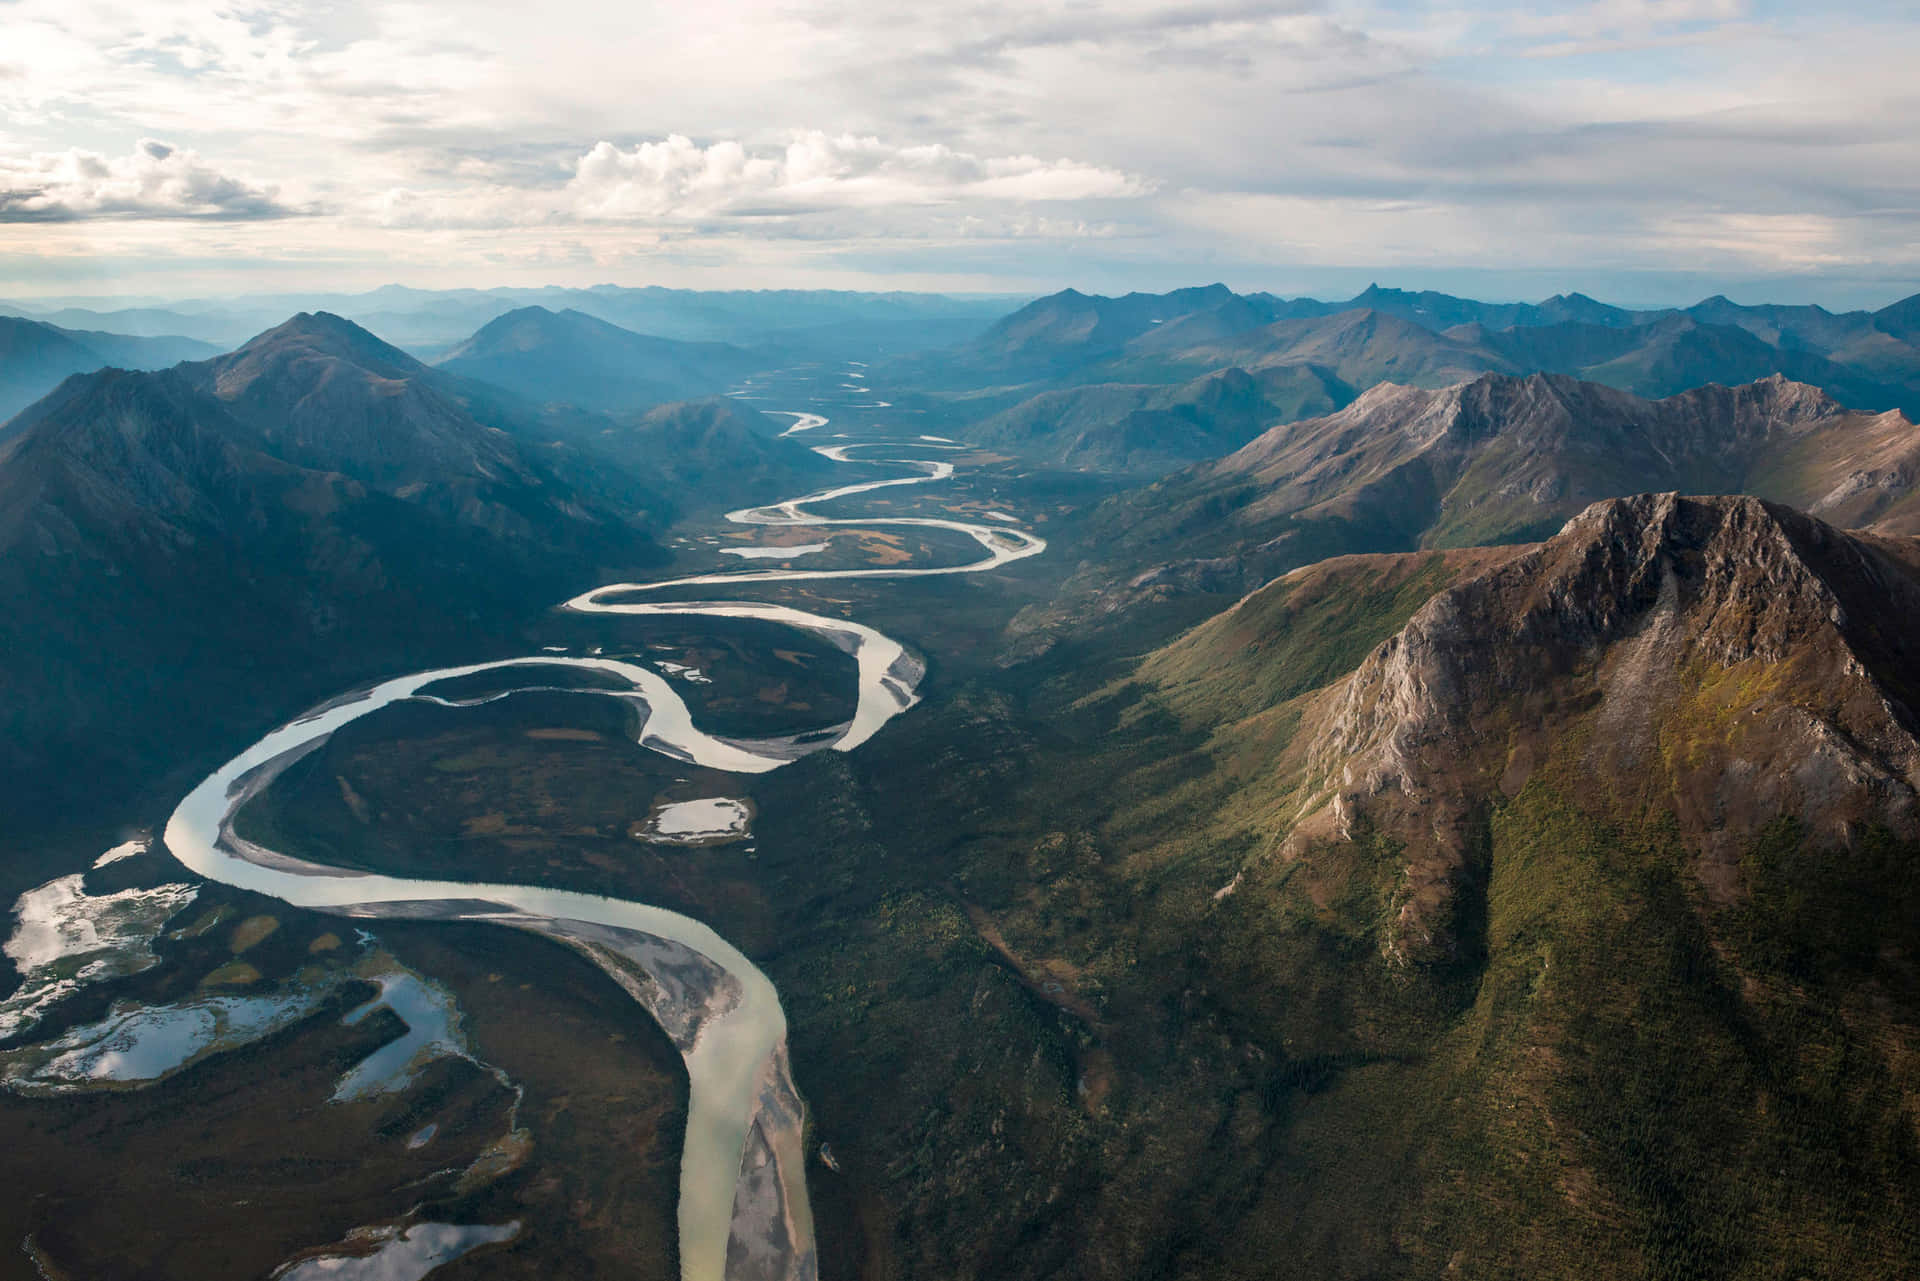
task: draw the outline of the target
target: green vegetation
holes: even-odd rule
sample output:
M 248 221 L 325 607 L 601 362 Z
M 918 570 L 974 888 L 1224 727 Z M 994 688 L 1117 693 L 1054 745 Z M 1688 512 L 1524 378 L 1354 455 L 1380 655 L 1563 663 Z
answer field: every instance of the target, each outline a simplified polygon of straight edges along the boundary
M 1919 1266 L 1912 980 L 1890 948 L 1914 931 L 1916 851 L 1881 835 L 1861 841 L 1844 876 L 1788 823 L 1769 828 L 1743 862 L 1744 897 L 1709 900 L 1686 842 L 1661 811 L 1592 797 L 1580 762 L 1594 703 L 1573 698 L 1524 789 L 1486 798 L 1440 927 L 1452 942 L 1433 964 L 1398 965 L 1388 955 L 1409 851 L 1372 827 L 1281 856 L 1302 801 L 1297 733 L 1320 690 L 1398 628 L 1432 592 L 1490 561 L 1485 553 L 1347 559 L 1276 584 L 1115 680 L 1113 666 L 1041 664 L 959 686 L 887 731 L 885 752 L 820 756 L 752 781 L 759 855 L 627 853 L 608 803 L 653 795 L 644 753 L 616 763 L 603 744 L 524 736 L 534 722 L 591 728 L 578 697 L 449 728 L 401 721 L 338 739 L 248 816 L 389 871 L 475 865 L 685 907 L 744 944 L 783 991 L 798 1076 L 841 1172 L 813 1169 L 825 1275 L 1084 1277 L 1646 1276 L 1664 1278 L 1902 1277 Z M 1769 687 L 1762 672 L 1692 681 L 1658 739 L 1680 769 Z M 430 813 L 472 815 L 465 793 L 487 796 L 528 831 L 440 836 Z M 380 818 L 371 828 L 353 817 L 339 778 Z

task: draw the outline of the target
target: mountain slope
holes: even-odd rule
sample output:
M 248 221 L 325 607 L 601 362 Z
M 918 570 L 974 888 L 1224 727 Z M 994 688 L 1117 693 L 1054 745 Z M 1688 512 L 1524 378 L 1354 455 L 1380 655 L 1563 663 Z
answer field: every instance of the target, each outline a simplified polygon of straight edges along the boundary
M 1514 372 L 1520 370 L 1495 351 L 1382 312 L 1360 309 L 1322 317 L 1281 320 L 1223 341 L 1165 352 L 1158 358 L 1170 365 L 1198 369 L 1233 363 L 1254 371 L 1279 367 L 1309 365 L 1330 372 L 1348 385 L 1361 389 L 1388 380 L 1417 385 L 1442 386 L 1487 371 Z M 1153 367 L 1151 359 L 1142 356 L 1116 364 L 1121 369 Z
M 1252 850 L 1206 922 L 1209 982 L 1255 1002 L 1296 1056 L 1388 1047 L 1410 1024 L 1391 1022 L 1411 991 L 1424 989 L 1443 1009 L 1396 1067 L 1332 1069 L 1339 1083 L 1293 1113 L 1276 1163 L 1314 1171 L 1321 1144 L 1395 1152 L 1391 1161 L 1346 1157 L 1338 1195 L 1271 1191 L 1261 1199 L 1305 1271 L 1330 1277 L 1371 1271 L 1324 1243 L 1381 1241 L 1373 1267 L 1389 1272 L 1550 1275 L 1764 1275 L 1778 1265 L 1809 1275 L 1899 1276 L 1920 1261 L 1920 1236 L 1905 1227 L 1858 1231 L 1854 1206 L 1884 1203 L 1887 1225 L 1908 1217 L 1920 1161 L 1909 1112 L 1920 1001 L 1913 948 L 1920 917 L 1920 744 L 1914 737 L 1920 626 L 1920 544 L 1850 534 L 1757 499 L 1645 496 L 1596 504 L 1538 548 L 1511 549 L 1433 596 L 1346 677 L 1215 720 L 1208 755 L 1232 795 L 1203 841 Z M 1252 642 L 1268 662 L 1326 652 L 1312 632 L 1375 565 L 1308 569 L 1268 588 L 1178 646 L 1226 657 Z M 1227 699 L 1247 676 L 1170 651 L 1141 669 L 1156 684 L 1175 672 Z M 1344 1206 L 1439 1233 L 1409 1245 L 1359 1227 Z M 1264 598 L 1307 591 L 1292 581 L 1323 573 L 1344 583 L 1279 616 Z
M 539 305 L 514 310 L 491 321 L 438 363 L 446 371 L 492 383 L 536 402 L 558 402 L 605 410 L 624 410 L 718 394 L 732 382 L 765 362 L 749 352 L 723 344 L 679 342 L 635 333 L 573 309 L 554 312 Z
M 1043 393 L 968 429 L 968 439 L 1058 465 L 1112 472 L 1162 473 L 1182 464 L 1235 450 L 1275 422 L 1333 410 L 1351 399 L 1351 392 L 1339 380 L 1314 367 L 1263 370 L 1258 376 L 1230 367 L 1178 385 L 1098 384 Z
M 1408 291 L 1373 284 L 1337 309 L 1342 310 L 1373 310 L 1438 330 L 1469 323 L 1495 330 L 1573 323 L 1622 328 L 1637 326 L 1660 314 L 1626 309 L 1605 304 L 1578 293 L 1558 295 L 1537 304 L 1515 303 L 1488 303 L 1432 291 Z
M 1248 304 L 1221 284 L 1156 294 L 1132 293 L 1119 298 L 1085 295 L 1070 289 L 1032 303 L 1002 319 L 964 349 L 967 354 L 998 357 L 1014 367 L 1045 366 L 1068 361 L 1083 362 L 1090 357 L 1113 353 L 1170 320 L 1212 315 L 1226 309 L 1231 318 L 1246 314 Z M 1232 321 L 1223 317 L 1221 323 L 1231 329 Z
M 887 362 L 875 372 L 890 385 L 928 389 L 1014 387 L 1122 380 L 1111 372 L 1094 373 L 1122 356 L 1137 342 L 1154 351 L 1159 345 L 1154 331 L 1165 325 L 1194 341 L 1215 341 L 1273 321 L 1278 300 L 1265 295 L 1238 296 L 1224 285 L 1216 284 L 1157 295 L 1137 292 L 1116 298 L 1083 294 L 1073 288 L 1033 301 L 1001 318 L 972 340 L 945 351 L 924 353 Z
M 1462 945 L 1444 926 L 1470 853 L 1473 806 L 1525 786 L 1533 768 L 1573 741 L 1572 723 L 1590 720 L 1598 731 L 1584 757 L 1591 807 L 1633 819 L 1650 803 L 1670 810 L 1708 891 L 1732 896 L 1740 880 L 1739 858 L 1770 822 L 1789 817 L 1818 845 L 1845 848 L 1876 824 L 1903 841 L 1920 838 L 1920 744 L 1913 736 L 1920 699 L 1920 547 L 1913 540 L 1850 536 L 1791 510 L 1749 498 L 1683 499 L 1670 494 L 1611 500 L 1585 510 L 1545 545 L 1433 598 L 1309 717 L 1303 734 L 1308 816 L 1288 838 L 1294 848 L 1331 836 L 1348 840 L 1365 823 L 1401 843 L 1411 866 L 1387 948 L 1400 956 L 1451 954 Z
M 605 492 L 573 483 L 526 444 L 464 412 L 452 382 L 337 317 L 300 316 L 224 358 L 150 374 L 111 370 L 75 377 L 19 418 L 0 450 L 0 594 L 20 604 L 1 623 L 8 652 L 21 657 L 5 677 L 6 766 L 13 775 L 78 785 L 85 776 L 113 776 L 169 743 L 181 761 L 262 697 L 296 703 L 347 672 L 392 668 L 442 648 L 467 649 L 611 570 L 639 570 L 664 558 L 645 527 Z

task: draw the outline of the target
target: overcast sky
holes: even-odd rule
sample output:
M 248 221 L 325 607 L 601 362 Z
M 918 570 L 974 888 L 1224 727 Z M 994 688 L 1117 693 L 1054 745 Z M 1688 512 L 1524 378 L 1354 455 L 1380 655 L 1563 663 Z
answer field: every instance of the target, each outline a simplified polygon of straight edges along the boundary
M 1514 299 L 1578 288 L 1621 302 L 1685 302 L 1722 289 L 1740 299 L 1876 306 L 1920 289 L 1920 19 L 1911 0 L 1822 5 L 1742 0 L 1622 0 L 1482 4 L 1025 0 L 1020 2 L 437 0 L 433 3 L 175 0 L 0 0 L 0 296 L 204 294 L 269 290 L 595 283 L 1022 291 L 1151 288 L 1224 280 L 1235 287 L 1341 296 L 1372 281 Z

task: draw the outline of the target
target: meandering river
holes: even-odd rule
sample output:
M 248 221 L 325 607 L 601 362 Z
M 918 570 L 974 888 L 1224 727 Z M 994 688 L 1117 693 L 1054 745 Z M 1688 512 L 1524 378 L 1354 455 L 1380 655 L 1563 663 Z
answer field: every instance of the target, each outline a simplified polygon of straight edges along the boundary
M 733 523 L 755 526 L 897 526 L 957 531 L 980 543 L 985 558 L 952 566 L 710 573 L 657 582 L 607 584 L 564 603 L 565 611 L 633 616 L 694 616 L 760 620 L 821 634 L 856 659 L 858 687 L 855 712 L 846 723 L 799 737 L 750 740 L 721 738 L 702 731 L 668 680 L 648 667 L 615 659 L 546 654 L 412 673 L 342 696 L 265 736 L 212 774 L 181 801 L 165 826 L 166 845 L 183 864 L 207 879 L 274 897 L 299 907 L 349 916 L 488 921 L 552 937 L 592 958 L 657 1019 L 683 1053 L 691 1084 L 678 1209 L 681 1268 L 684 1281 L 812 1280 L 817 1269 L 801 1139 L 805 1113 L 787 1061 L 784 1016 L 775 987 L 743 954 L 701 921 L 647 904 L 534 886 L 405 879 L 319 865 L 259 845 L 235 832 L 236 813 L 288 768 L 359 718 L 406 699 L 463 707 L 538 687 L 538 668 L 583 667 L 617 679 L 620 689 L 578 691 L 627 701 L 636 708 L 638 743 L 675 759 L 733 773 L 766 773 L 816 750 L 853 751 L 915 702 L 923 664 L 897 641 L 868 626 L 765 602 L 635 600 L 636 596 L 669 588 L 978 573 L 1045 551 L 1045 541 L 1017 528 L 934 518 L 822 516 L 806 509 L 880 489 L 937 482 L 954 475 L 953 463 L 913 457 L 849 458 L 854 450 L 959 448 L 950 442 L 873 441 L 813 447 L 835 462 L 902 464 L 920 473 L 853 484 L 727 515 Z M 526 685 L 464 702 L 437 696 L 432 687 L 453 677 L 526 668 Z M 787 438 L 828 424 L 820 414 L 793 411 Z

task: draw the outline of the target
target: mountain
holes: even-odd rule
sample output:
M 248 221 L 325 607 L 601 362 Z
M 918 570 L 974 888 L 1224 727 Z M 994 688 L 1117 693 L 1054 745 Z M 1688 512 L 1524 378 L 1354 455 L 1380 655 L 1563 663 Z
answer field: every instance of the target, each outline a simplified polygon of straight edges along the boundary
M 1282 368 L 1309 370 L 1314 381 L 1360 389 L 1384 378 L 1440 385 L 1489 370 L 1518 371 L 1499 353 L 1381 311 L 1300 306 L 1266 295 L 1235 295 L 1222 284 L 1161 295 L 1135 294 L 1112 300 L 1069 291 L 1028 305 L 971 343 L 939 356 L 925 355 L 886 365 L 878 376 L 887 382 L 974 392 L 946 403 L 965 420 L 968 403 L 996 413 L 1045 389 L 1113 383 L 1176 384 L 1234 365 L 1251 372 Z
M 1819 306 L 1739 305 L 1722 295 L 1716 295 L 1678 312 L 1703 323 L 1740 327 L 1768 344 L 1793 349 L 1828 353 L 1846 345 L 1872 324 L 1872 316 L 1861 312 L 1834 314 Z
M 1902 1276 L 1920 1261 L 1912 1232 L 1856 1230 L 1857 1203 L 1909 1216 L 1920 1160 L 1906 1108 L 1916 1039 L 1920 840 L 1920 543 L 1851 533 L 1762 500 L 1663 495 L 1602 501 L 1538 547 L 1355 558 L 1291 573 L 1144 661 L 1135 679 L 1206 744 L 1180 765 L 1105 774 L 1104 790 L 1134 797 L 1179 777 L 1188 835 L 1145 804 L 1103 835 L 1134 858 L 1136 884 L 1165 883 L 1155 906 L 1186 921 L 1128 959 L 1169 965 L 1181 929 L 1198 952 L 1183 982 L 1250 1041 L 1322 1073 L 1292 1096 L 1260 1161 L 1288 1172 L 1245 1205 L 1228 1251 L 1288 1258 L 1304 1275 L 1747 1275 L 1756 1259 L 1809 1275 Z
M 1407 291 L 1373 284 L 1335 310 L 1373 310 L 1437 330 L 1464 324 L 1476 324 L 1492 330 L 1570 323 L 1629 328 L 1646 322 L 1660 313 L 1635 311 L 1605 304 L 1578 293 L 1557 295 L 1538 304 L 1516 303 L 1488 303 L 1430 291 Z
M 514 310 L 491 321 L 439 362 L 442 370 L 494 384 L 535 402 L 558 402 L 605 410 L 626 410 L 720 393 L 733 381 L 768 363 L 765 358 L 725 344 L 679 342 L 635 333 L 572 309 L 555 312 L 539 305 Z
M 1920 385 L 1890 384 L 1804 348 L 1774 346 L 1740 325 L 1707 323 L 1680 312 L 1630 326 L 1571 322 L 1493 328 L 1478 322 L 1435 331 L 1385 311 L 1364 310 L 1271 324 L 1216 343 L 1168 350 L 1156 361 L 1139 358 L 1117 364 L 1123 370 L 1150 372 L 1159 364 L 1201 369 L 1231 362 L 1253 370 L 1302 365 L 1324 370 L 1354 388 L 1387 381 L 1435 388 L 1483 373 L 1560 373 L 1649 397 L 1664 397 L 1711 383 L 1735 385 L 1778 375 L 1816 386 L 1848 404 L 1873 411 L 1897 408 L 1920 412 Z M 1136 341 L 1129 354 L 1144 350 Z
M 263 295 L 178 301 L 162 306 L 11 306 L 0 309 L 73 328 L 148 335 L 179 334 L 231 347 L 292 313 L 325 311 L 343 316 L 426 358 L 445 354 L 495 318 L 530 305 L 576 310 L 629 330 L 686 342 L 718 342 L 783 352 L 790 359 L 838 359 L 851 351 L 892 354 L 951 345 L 972 337 L 1004 313 L 1015 300 L 1004 297 L 810 290 L 705 291 L 611 286 L 424 290 L 392 285 L 361 293 Z
M 1497 331 L 1522 326 L 1574 323 L 1631 328 L 1658 315 L 1617 309 L 1577 294 L 1557 296 L 1540 304 L 1489 304 L 1431 292 L 1415 293 L 1373 285 L 1345 303 L 1279 298 L 1269 294 L 1237 295 L 1221 283 L 1157 295 L 1133 293 L 1120 298 L 1089 296 L 1070 289 L 1036 301 L 1011 314 L 955 354 L 962 363 L 978 368 L 997 367 L 1030 377 L 1104 359 L 1155 354 L 1173 355 L 1181 364 L 1203 364 L 1224 352 L 1260 353 L 1277 363 L 1304 363 L 1313 357 L 1288 349 L 1311 344 L 1323 332 L 1344 333 L 1358 326 L 1385 328 L 1403 344 L 1414 330 L 1434 333 L 1467 323 Z
M 1429 600 L 1394 639 L 1371 653 L 1303 728 L 1307 820 L 1288 836 L 1296 849 L 1323 838 L 1351 840 L 1363 824 L 1401 844 L 1410 861 L 1402 906 L 1383 945 L 1389 955 L 1413 959 L 1457 955 L 1465 942 L 1446 928 L 1470 851 L 1471 810 L 1498 789 L 1515 794 L 1557 755 L 1598 774 L 1582 792 L 1595 811 L 1625 818 L 1650 801 L 1671 806 L 1680 840 L 1697 851 L 1706 890 L 1731 898 L 1741 880 L 1740 857 L 1775 821 L 1791 818 L 1816 846 L 1845 849 L 1875 825 L 1904 841 L 1920 838 L 1920 748 L 1913 709 L 1920 708 L 1920 542 L 1847 535 L 1802 514 L 1752 498 L 1687 499 L 1670 494 L 1611 500 L 1582 511 L 1545 545 Z M 1595 748 L 1565 752 L 1580 720 L 1596 726 Z M 1532 700 L 1541 711 L 1514 718 Z M 1764 669 L 1768 683 L 1746 683 Z
M 1116 356 L 1160 325 L 1179 321 L 1191 332 L 1216 335 L 1236 333 L 1270 319 L 1256 301 L 1240 297 L 1220 283 L 1157 295 L 1134 292 L 1119 298 L 1086 295 L 1072 289 L 1032 302 L 1005 317 L 950 356 L 960 365 L 1016 372 L 1022 381 Z
M 1916 294 L 1874 313 L 1872 319 L 1874 328 L 1878 331 L 1909 343 L 1920 343 L 1920 294 Z
M 275 688 L 275 704 L 290 709 L 352 670 L 387 670 L 438 649 L 471 647 L 610 570 L 644 568 L 664 558 L 618 484 L 588 485 L 497 424 L 499 408 L 337 316 L 300 315 L 222 358 L 150 373 L 109 370 L 77 376 L 13 421 L 0 448 L 0 594 L 17 603 L 0 626 L 13 663 L 4 684 L 8 773 L 77 786 L 82 778 L 117 777 L 163 746 L 182 761 L 237 720 L 252 722 L 260 687 Z
M 127 307 L 104 310 L 88 307 L 63 307 L 55 309 L 26 309 L 15 305 L 6 309 L 6 314 L 83 332 L 104 331 L 119 335 L 155 338 L 186 338 L 223 350 L 239 343 L 273 321 L 273 317 L 288 315 L 288 309 L 169 307 Z
M 1238 368 L 1226 368 L 1180 385 L 1099 384 L 1043 393 L 970 427 L 968 440 L 1062 466 L 1112 472 L 1163 473 L 1183 464 L 1233 451 L 1274 423 L 1336 408 L 1352 398 L 1346 386 L 1312 368 L 1264 370 L 1257 376 Z
M 217 347 L 180 337 L 135 337 L 112 333 L 74 331 L 23 318 L 0 316 L 0 424 L 54 389 L 67 376 L 111 366 L 134 369 L 154 369 L 215 354 Z
M 1308 352 L 1287 353 L 1291 343 L 1311 348 L 1313 335 L 1368 324 L 1389 326 L 1400 342 L 1431 331 L 1412 321 L 1359 319 L 1379 315 L 1365 307 L 1346 307 L 1309 300 L 1284 300 L 1269 294 L 1238 295 L 1221 283 L 1159 295 L 1135 293 L 1112 299 L 1070 289 L 1033 302 L 1008 315 L 972 341 L 949 352 L 912 358 L 883 367 L 887 381 L 929 387 L 964 387 L 1069 385 L 1108 381 L 1177 382 L 1231 364 L 1313 363 Z
M 1355 396 L 1347 385 L 1315 368 L 1267 369 L 1255 375 L 1230 367 L 1172 386 L 1107 382 L 1039 394 L 967 428 L 968 440 L 1062 467 L 1093 471 L 1162 474 L 1182 465 L 1233 451 L 1273 424 L 1337 409 Z
M 1092 559 L 1073 587 L 1023 616 L 1016 629 L 1029 645 L 1045 646 L 1103 617 L 1127 618 L 1149 603 L 1236 595 L 1290 569 L 1330 556 L 1523 541 L 1543 535 L 1591 502 L 1656 485 L 1695 492 L 1749 493 L 1802 506 L 1839 523 L 1891 533 L 1920 533 L 1920 439 L 1902 414 L 1851 412 L 1814 388 L 1775 377 L 1734 388 L 1708 386 L 1655 402 L 1558 375 L 1486 376 L 1437 391 L 1382 383 L 1336 414 L 1273 428 L 1231 455 L 1177 472 L 1145 488 L 1110 497 L 1089 517 L 1081 537 Z

